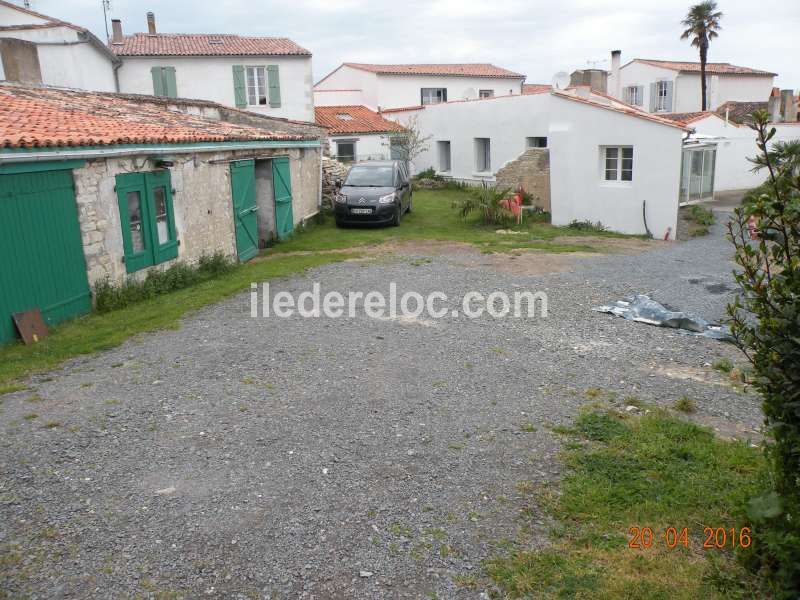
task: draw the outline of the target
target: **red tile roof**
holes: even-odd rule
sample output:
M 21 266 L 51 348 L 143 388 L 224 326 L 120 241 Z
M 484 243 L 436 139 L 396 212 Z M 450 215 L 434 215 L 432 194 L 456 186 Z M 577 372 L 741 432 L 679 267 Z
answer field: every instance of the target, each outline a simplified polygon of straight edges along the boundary
M 62 147 L 128 144 L 144 144 L 281 140 L 285 141 L 307 139 L 302 136 L 274 132 L 264 129 L 215 120 L 169 109 L 164 101 L 145 96 L 124 95 L 61 89 L 0 84 L 0 148 L 21 148 Z
M 706 63 L 706 73 L 717 75 L 743 75 L 766 76 L 775 77 L 776 73 L 745 67 L 733 65 L 729 63 Z M 700 73 L 700 62 L 667 61 L 637 58 L 631 61 L 683 72 Z
M 362 70 L 384 75 L 426 75 L 449 76 L 486 77 L 495 78 L 523 78 L 524 75 L 487 63 L 445 64 L 375 64 L 353 63 L 347 62 L 342 65 Z
M 549 92 L 552 90 L 552 86 L 549 84 L 522 84 L 522 94 L 525 95 L 535 94 Z
M 356 134 L 398 132 L 406 130 L 396 122 L 385 119 L 379 114 L 364 106 L 356 105 L 347 105 L 343 106 L 335 106 L 315 107 L 316 122 L 329 128 L 328 133 L 332 135 L 341 134 Z
M 715 113 L 710 111 L 695 111 L 697 112 L 675 113 L 658 113 L 659 116 L 672 121 L 685 124 L 689 124 L 696 121 L 704 118 L 708 116 L 719 116 Z
M 226 34 L 155 34 L 135 33 L 124 37 L 122 43 L 109 43 L 111 50 L 119 56 L 257 56 L 280 55 L 298 55 L 311 56 L 311 52 L 286 38 L 258 37 L 248 37 Z
M 732 121 L 739 123 L 746 123 L 753 112 L 757 110 L 768 110 L 768 101 L 755 102 L 728 101 L 719 106 L 716 112 L 723 118 L 727 117 Z
M 596 107 L 647 120 L 664 125 L 678 128 L 687 131 L 691 131 L 684 123 L 678 122 L 652 114 L 646 112 L 622 103 L 615 102 L 607 104 L 594 100 L 589 97 L 582 97 L 564 92 L 553 90 L 552 95 L 557 97 L 575 101 L 590 105 Z

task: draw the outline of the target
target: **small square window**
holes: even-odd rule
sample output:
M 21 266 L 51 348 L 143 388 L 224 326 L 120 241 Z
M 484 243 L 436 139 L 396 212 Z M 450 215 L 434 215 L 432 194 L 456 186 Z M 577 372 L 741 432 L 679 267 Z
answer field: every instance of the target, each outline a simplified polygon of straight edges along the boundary
M 447 88 L 421 88 L 421 104 L 425 105 L 442 103 L 447 101 Z
M 482 173 L 491 171 L 490 139 L 491 138 L 475 138 L 475 159 L 476 171 Z
M 479 90 L 479 98 L 482 99 L 493 98 L 494 96 L 494 90 L 488 89 L 483 89 Z
M 602 153 L 604 180 L 609 181 L 618 181 L 631 182 L 633 173 L 633 147 L 629 146 L 621 147 L 602 147 Z
M 526 148 L 547 148 L 547 137 L 543 136 L 537 137 L 526 137 Z

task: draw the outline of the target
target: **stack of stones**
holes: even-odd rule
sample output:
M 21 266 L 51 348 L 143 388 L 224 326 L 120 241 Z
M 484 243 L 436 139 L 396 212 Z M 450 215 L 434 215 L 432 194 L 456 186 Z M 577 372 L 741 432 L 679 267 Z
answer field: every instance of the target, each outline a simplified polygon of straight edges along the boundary
M 322 183 L 323 205 L 332 209 L 335 192 L 336 194 L 335 182 L 338 180 L 344 180 L 347 174 L 348 168 L 346 165 L 330 157 L 323 156 L 322 169 Z

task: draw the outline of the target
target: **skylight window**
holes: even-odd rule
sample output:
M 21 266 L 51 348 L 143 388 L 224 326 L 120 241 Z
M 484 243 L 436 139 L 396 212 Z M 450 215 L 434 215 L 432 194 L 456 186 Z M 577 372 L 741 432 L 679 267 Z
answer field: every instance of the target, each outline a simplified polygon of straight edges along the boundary
M 353 119 L 352 115 L 345 113 L 337 113 L 336 115 L 337 119 L 344 121 L 352 121 Z
M 218 38 L 213 38 L 215 39 L 210 39 L 208 43 L 211 44 L 217 45 L 221 45 L 223 44 L 223 40 Z

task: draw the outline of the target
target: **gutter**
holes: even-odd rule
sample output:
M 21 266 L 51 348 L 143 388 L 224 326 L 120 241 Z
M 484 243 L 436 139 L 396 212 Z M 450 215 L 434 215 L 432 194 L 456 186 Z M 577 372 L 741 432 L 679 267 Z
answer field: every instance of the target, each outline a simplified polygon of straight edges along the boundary
M 0 164 L 9 164 L 58 160 L 105 158 L 129 156 L 160 156 L 173 154 L 218 152 L 264 148 L 293 148 L 320 147 L 320 140 L 301 140 L 297 141 L 273 141 L 255 142 L 208 143 L 177 145 L 166 145 L 100 148 L 94 147 L 83 149 L 74 149 L 31 150 L 23 149 L 9 152 L 0 150 Z

